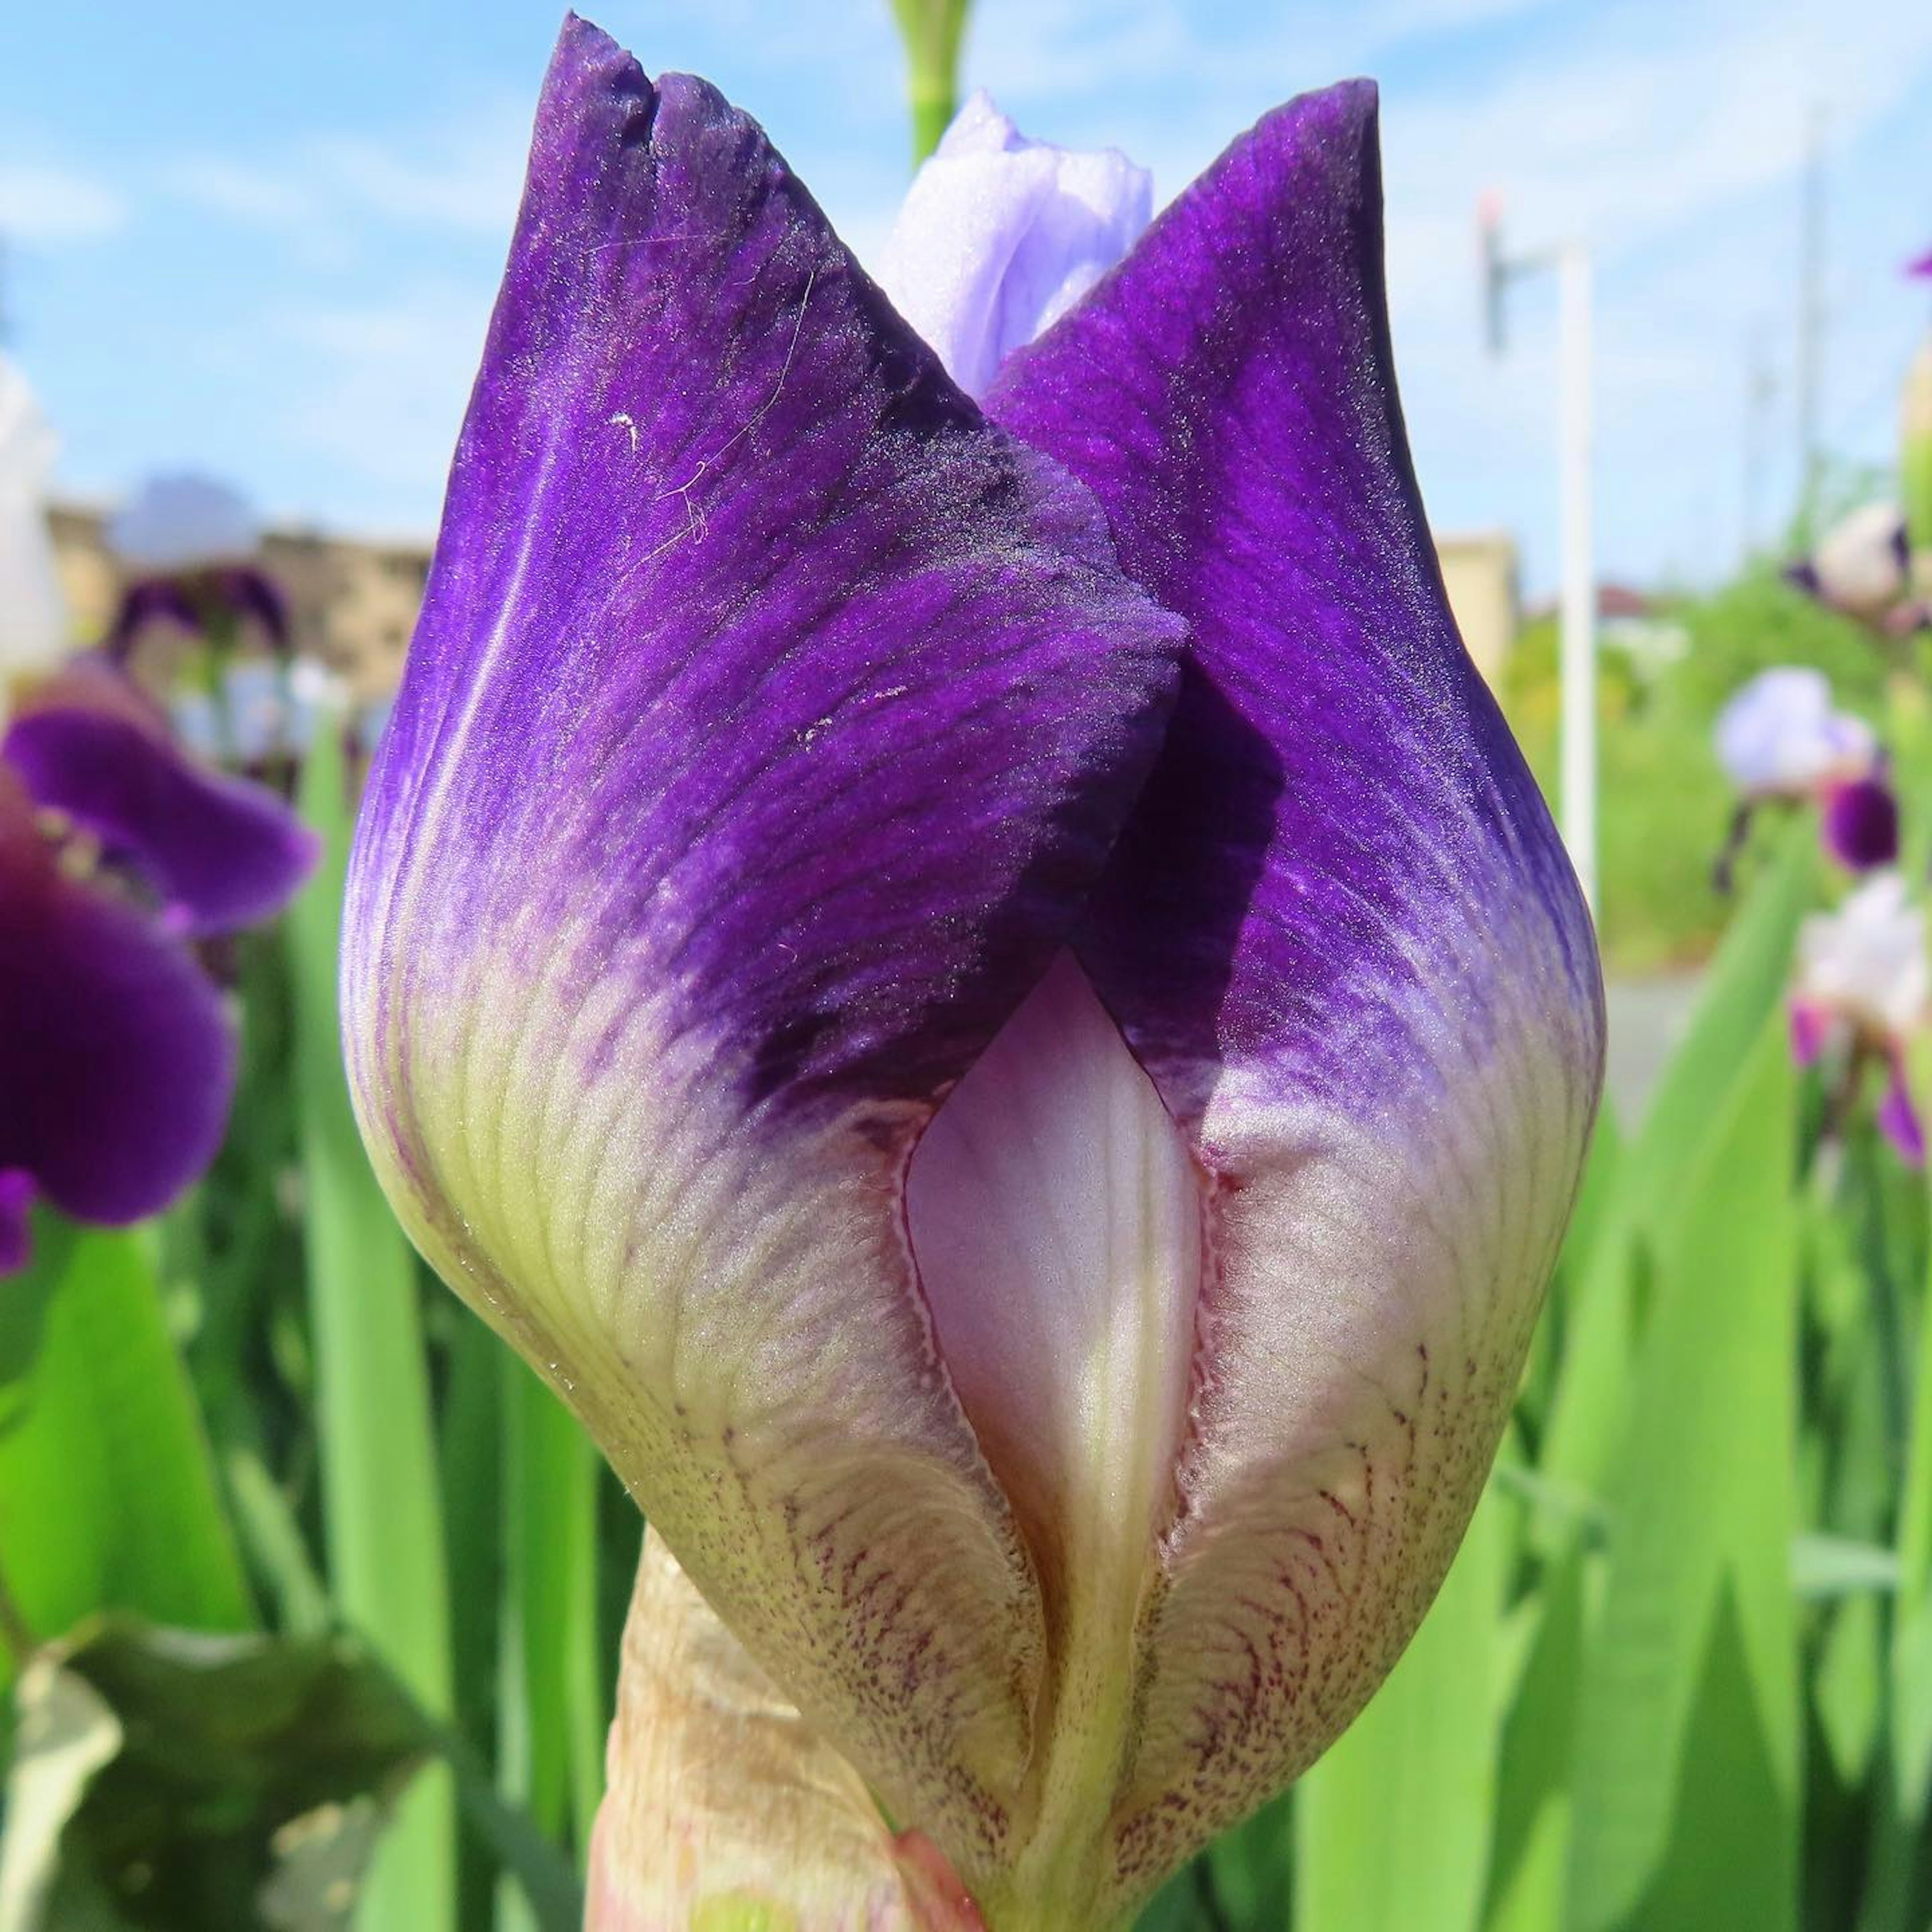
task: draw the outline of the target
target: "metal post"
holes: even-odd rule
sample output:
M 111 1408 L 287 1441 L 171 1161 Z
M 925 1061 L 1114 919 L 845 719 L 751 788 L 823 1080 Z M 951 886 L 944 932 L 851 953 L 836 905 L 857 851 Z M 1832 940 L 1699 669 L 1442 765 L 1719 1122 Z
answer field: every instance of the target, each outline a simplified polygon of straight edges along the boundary
M 1558 250 L 1559 312 L 1561 593 L 1559 807 L 1563 835 L 1587 902 L 1595 909 L 1598 882 L 1597 676 L 1596 597 L 1592 546 L 1592 277 L 1589 252 L 1581 243 L 1569 242 Z

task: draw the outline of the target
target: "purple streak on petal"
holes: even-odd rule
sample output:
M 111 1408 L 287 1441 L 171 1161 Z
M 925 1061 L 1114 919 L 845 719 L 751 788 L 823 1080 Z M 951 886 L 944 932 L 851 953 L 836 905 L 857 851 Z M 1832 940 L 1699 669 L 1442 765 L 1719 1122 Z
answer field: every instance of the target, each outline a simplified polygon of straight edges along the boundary
M 198 632 L 202 627 L 202 617 L 180 583 L 171 577 L 137 579 L 123 589 L 113 619 L 102 644 L 102 650 L 116 662 L 124 659 L 140 632 L 154 622 L 166 622 L 185 631 Z
M 1827 790 L 1821 820 L 1821 834 L 1826 851 L 1846 869 L 1859 873 L 1896 862 L 1899 849 L 1899 811 L 1895 796 L 1886 779 L 1874 777 L 1838 783 Z
M 1017 1802 L 1043 1640 L 1037 1595 L 1006 1509 L 938 1364 L 907 1254 L 902 1189 L 912 1141 L 1064 943 L 1160 743 L 1182 627 L 1120 575 L 1100 509 L 1072 478 L 986 421 L 860 270 L 754 124 L 699 81 L 671 75 L 655 86 L 604 36 L 569 22 L 540 104 L 526 197 L 452 472 L 445 520 L 400 695 L 374 760 L 352 862 L 344 934 L 344 1030 L 359 1115 L 398 1208 L 448 1278 L 558 1372 L 682 1561 L 790 1694 L 952 1852 L 986 1860 Z
M 1876 1112 L 1877 1125 L 1902 1160 L 1913 1167 L 1923 1167 L 1926 1156 L 1925 1140 L 1919 1116 L 1910 1092 L 1902 1064 L 1894 1059 L 1890 1068 L 1886 1090 Z
M 1780 574 L 1786 582 L 1812 598 L 1822 600 L 1823 592 L 1816 566 L 1808 558 L 1785 566 Z
M 0 1168 L 0 1279 L 25 1268 L 32 1256 L 31 1209 L 40 1191 L 32 1173 L 22 1167 Z
M 0 742 L 0 756 L 19 773 L 37 806 L 58 809 L 99 838 L 109 856 L 130 867 L 164 904 L 178 930 L 194 935 L 233 931 L 271 916 L 287 902 L 312 869 L 320 851 L 314 835 L 272 794 L 262 787 L 202 770 L 170 742 L 124 718 L 83 709 L 47 708 L 34 710 L 14 722 Z
M 1834 1024 L 1832 1013 L 1814 1003 L 1802 1000 L 1793 1000 L 1789 1013 L 1790 1047 L 1795 1064 L 1801 1068 L 1811 1067 L 1822 1058 L 1829 1043 Z
M 1194 650 L 1166 749 L 1098 892 L 1078 956 L 1216 1182 L 1191 1442 L 1149 1655 L 1145 1738 L 1118 1814 L 1122 1866 L 1154 1878 L 1298 1771 L 1360 1706 L 1412 1630 L 1466 1523 L 1496 1442 L 1572 1197 L 1601 1076 L 1601 986 L 1588 914 L 1540 795 L 1450 620 L 1406 446 L 1385 323 L 1374 89 L 1360 82 L 1303 98 L 1267 117 L 1162 214 L 1130 258 L 1066 319 L 1006 365 L 988 410 L 1090 484 L 1107 509 L 1125 568 L 1190 622 Z
M 1932 278 L 1932 252 L 1908 264 L 1905 272 L 1909 277 L 1920 278 Z
M 0 1170 L 28 1173 L 50 1204 L 80 1219 L 118 1226 L 158 1210 L 201 1172 L 220 1142 L 233 1083 L 235 1049 L 220 999 L 184 947 L 105 888 L 76 883 L 58 872 L 19 782 L 0 765 Z

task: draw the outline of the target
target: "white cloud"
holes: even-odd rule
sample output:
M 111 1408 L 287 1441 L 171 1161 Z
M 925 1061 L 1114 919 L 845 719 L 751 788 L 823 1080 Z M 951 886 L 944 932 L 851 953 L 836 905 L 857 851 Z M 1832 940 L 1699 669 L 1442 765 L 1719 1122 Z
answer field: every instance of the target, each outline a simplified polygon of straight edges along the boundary
M 52 244 L 97 240 L 114 234 L 124 226 L 128 218 L 128 204 L 113 188 L 92 177 L 59 165 L 28 162 L 0 163 L 0 233 L 28 243 Z
M 372 223 L 466 235 L 508 233 L 518 206 L 529 134 L 530 109 L 524 101 L 500 98 L 440 126 L 404 138 L 362 134 L 331 134 L 308 136 L 269 160 L 245 162 L 231 156 L 206 155 L 184 158 L 164 171 L 164 182 L 175 194 L 208 213 L 248 225 L 293 232 L 363 227 Z
M 380 501 L 432 508 L 439 501 L 470 384 L 480 357 L 493 290 L 447 280 L 422 280 L 377 301 L 284 312 L 270 319 L 269 329 L 289 348 L 296 372 L 284 428 L 296 445 L 331 458 L 364 481 Z
M 205 211 L 250 225 L 274 229 L 290 228 L 314 218 L 314 198 L 286 177 L 215 157 L 188 158 L 164 170 L 164 184 L 170 190 Z

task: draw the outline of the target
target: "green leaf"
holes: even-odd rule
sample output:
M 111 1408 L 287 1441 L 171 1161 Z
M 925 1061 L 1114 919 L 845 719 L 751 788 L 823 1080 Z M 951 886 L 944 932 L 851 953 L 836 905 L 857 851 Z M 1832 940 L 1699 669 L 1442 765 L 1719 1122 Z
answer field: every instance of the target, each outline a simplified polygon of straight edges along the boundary
M 330 1586 L 341 1612 L 431 1712 L 446 1718 L 453 1706 L 447 1588 L 431 1406 L 414 1256 L 370 1168 L 352 1113 L 340 1056 L 336 974 L 340 904 L 352 826 L 338 732 L 322 728 L 302 773 L 304 814 L 325 839 L 325 859 L 291 914 L 300 1142 L 307 1204 L 308 1274 L 317 1379 L 319 1438 Z M 456 1895 L 454 1798 L 447 1778 L 435 1775 L 418 1784 L 382 1849 L 361 1920 L 368 1931 L 454 1932 Z
M 1796 1537 L 1792 1546 L 1791 1582 L 1796 1594 L 1807 1600 L 1828 1600 L 1852 1595 L 1891 1593 L 1898 1588 L 1902 1572 L 1898 1554 L 1888 1547 L 1846 1538 L 1813 1533 Z
M 1710 968 L 1684 1040 L 1666 1067 L 1639 1130 L 1623 1153 L 1615 1203 L 1600 1214 L 1570 1309 L 1560 1374 L 1540 1468 L 1546 1479 L 1599 1492 L 1617 1448 L 1640 1324 L 1641 1287 L 1647 1253 L 1684 1194 L 1685 1179 L 1712 1130 L 1713 1110 L 1729 1092 L 1772 1015 L 1780 1012 L 1798 926 L 1810 901 L 1816 871 L 1816 830 L 1808 814 L 1797 814 L 1781 831 L 1771 862 L 1756 878 Z
M 580 1424 L 554 1393 L 516 1355 L 493 1340 L 503 1375 L 505 1600 L 500 1628 L 503 1650 L 498 1737 L 499 1788 L 529 1812 L 549 1837 L 585 1851 L 603 1786 L 603 1754 L 610 1714 L 604 1706 L 598 1648 L 596 1583 L 598 1453 Z
M 146 1244 L 136 1234 L 64 1228 L 44 1214 L 36 1217 L 37 1261 L 26 1274 L 0 1285 L 0 1567 L 16 1617 L 37 1637 L 58 1634 L 94 1612 L 119 1609 L 208 1630 L 246 1629 L 254 1617 L 231 1527 L 224 1510 L 199 1412 L 166 1324 Z M 0 1681 L 14 1667 L 0 1648 Z
M 1289 1924 L 1292 1910 L 1293 1796 L 1286 1792 L 1209 1847 L 1193 1880 L 1197 1911 L 1214 1932 L 1275 1932 Z
M 1755 1932 L 1789 1932 L 1796 1924 L 1800 1742 L 1795 1611 L 1789 1568 L 1796 1523 L 1795 1085 L 1781 1018 L 1772 1017 L 1714 1118 L 1706 1152 L 1682 1177 L 1678 1214 L 1660 1233 L 1655 1299 L 1639 1356 L 1609 1497 L 1612 1510 L 1604 1604 L 1586 1655 L 1576 1756 L 1568 1925 L 1575 1932 L 1676 1932 L 1690 1924 L 1749 1924 Z
M 7 1794 L 9 1828 L 0 1859 L 0 1932 L 34 1932 L 70 1926 L 152 1928 L 152 1932 L 331 1932 L 346 1924 L 368 1855 L 390 1802 L 430 1747 L 412 1707 L 358 1647 L 337 1639 L 298 1640 L 199 1635 L 118 1619 L 90 1624 L 73 1640 L 37 1654 L 20 1684 L 20 1741 Z
M 1295 1923 L 1316 1928 L 1347 1927 L 1350 1932 L 1473 1932 L 1480 1922 L 1493 1813 L 1496 1744 L 1492 1654 L 1501 1611 L 1508 1513 L 1519 1507 L 1492 1490 L 1486 1493 L 1436 1602 L 1390 1676 L 1346 1732 L 1300 1782 L 1295 1799 Z
M 1538 1621 L 1533 1642 L 1502 1729 L 1485 1932 L 1549 1932 L 1560 1924 L 1570 1842 L 1577 1692 L 1583 1654 L 1588 1558 L 1580 1540 L 1570 1544 L 1534 1599 Z
M 526 1817 L 500 1803 L 469 1748 L 430 1716 L 360 1641 L 335 1634 L 315 1638 L 207 1637 L 119 1618 L 98 1621 L 36 1657 L 21 1685 L 21 1741 L 8 1793 L 8 1832 L 0 1844 L 0 1932 L 111 1932 L 134 1926 L 164 1932 L 332 1932 L 346 1921 L 368 1856 L 399 1791 L 432 1754 L 446 1757 L 471 1826 L 524 1888 L 541 1932 L 576 1932 L 583 1921 L 583 1895 L 573 1871 Z

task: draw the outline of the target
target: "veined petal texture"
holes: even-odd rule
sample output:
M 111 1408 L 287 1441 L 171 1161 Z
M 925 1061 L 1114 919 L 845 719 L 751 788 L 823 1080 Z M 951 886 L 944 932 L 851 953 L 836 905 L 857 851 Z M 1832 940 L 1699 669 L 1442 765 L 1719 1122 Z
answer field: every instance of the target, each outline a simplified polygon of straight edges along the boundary
M 1144 1728 L 1116 1806 L 1117 1882 L 1126 1898 L 1298 1772 L 1346 1723 L 1384 1675 L 1434 1593 L 1486 1472 L 1571 1199 L 1600 1081 L 1601 988 L 1588 917 L 1546 809 L 1450 620 L 1406 448 L 1384 317 L 1375 91 L 1358 82 L 1300 99 L 1266 118 L 1158 220 L 1132 256 L 994 385 L 988 411 L 1087 481 L 1106 506 L 1124 566 L 1191 626 L 1193 652 L 1168 741 L 1076 944 L 1078 958 L 1190 1139 L 1207 1178 L 1206 1246 L 1190 1426 L 1144 1631 Z
M 446 521 L 400 698 L 373 771 L 351 874 L 344 968 L 346 1047 L 362 1126 L 404 1221 L 445 1275 L 565 1389 L 691 1576 L 763 1665 L 906 1817 L 939 1837 L 965 1873 L 998 1865 L 1026 1763 L 1043 1648 L 1039 1593 L 1020 1536 L 941 1365 L 908 1248 L 902 1180 L 918 1132 L 1061 948 L 1159 748 L 1182 627 L 1120 575 L 1098 506 L 1056 466 L 986 422 L 856 267 L 756 127 L 699 81 L 652 82 L 602 34 L 569 22 L 541 103 L 524 208 L 452 474 Z

